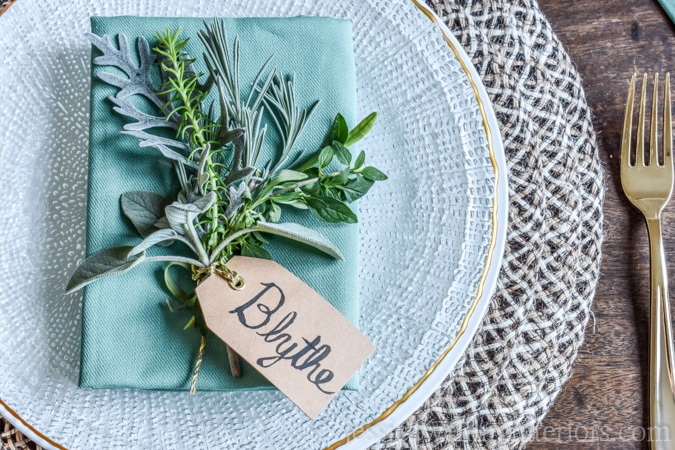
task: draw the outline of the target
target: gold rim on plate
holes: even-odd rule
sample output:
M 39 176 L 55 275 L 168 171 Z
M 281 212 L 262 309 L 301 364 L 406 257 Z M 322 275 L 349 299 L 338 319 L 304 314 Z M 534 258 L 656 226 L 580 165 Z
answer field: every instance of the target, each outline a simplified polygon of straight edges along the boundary
M 496 161 L 492 138 L 492 130 L 490 126 L 483 102 L 480 96 L 477 83 L 473 78 L 459 51 L 441 25 L 437 16 L 417 0 L 409 0 L 433 23 L 439 25 L 439 29 L 446 43 L 452 50 L 466 75 L 473 89 L 482 118 L 485 131 L 490 158 L 495 177 L 494 183 L 495 187 L 492 211 L 492 234 L 483 271 L 477 289 L 476 295 L 460 326 L 459 330 L 449 347 L 444 350 L 440 356 L 415 384 L 397 401 L 384 411 L 380 416 L 338 441 L 328 446 L 325 450 L 333 450 L 348 443 L 390 416 L 417 391 L 453 349 L 458 341 L 467 330 L 469 321 L 472 317 L 483 294 L 484 288 L 493 257 L 497 241 L 497 217 L 498 203 L 497 186 L 501 175 Z M 59 450 L 67 450 L 65 447 L 52 440 L 36 429 L 11 408 L 0 398 L 0 407 L 4 408 L 10 415 L 30 431 L 34 436 Z M 11 0 L 0 13 L 1 16 L 16 0 Z
M 355 431 L 341 440 L 330 445 L 326 450 L 334 450 L 346 444 L 377 424 L 385 420 L 399 407 L 411 397 L 422 385 L 451 351 L 467 329 L 469 321 L 472 317 L 483 294 L 484 289 L 497 241 L 497 217 L 498 201 L 497 190 L 500 174 L 495 156 L 492 138 L 492 133 L 484 105 L 479 93 L 478 86 L 456 47 L 443 28 L 439 26 L 441 32 L 447 45 L 451 48 L 465 73 L 473 89 L 483 121 L 489 151 L 490 159 L 495 175 L 494 183 L 495 187 L 492 212 L 492 234 L 485 265 L 478 285 L 476 295 L 463 321 L 457 334 L 448 348 L 444 350 L 440 356 L 415 384 L 397 401 L 388 408 L 378 417 Z M 435 24 L 439 25 L 439 18 L 416 0 L 411 0 L 413 4 Z

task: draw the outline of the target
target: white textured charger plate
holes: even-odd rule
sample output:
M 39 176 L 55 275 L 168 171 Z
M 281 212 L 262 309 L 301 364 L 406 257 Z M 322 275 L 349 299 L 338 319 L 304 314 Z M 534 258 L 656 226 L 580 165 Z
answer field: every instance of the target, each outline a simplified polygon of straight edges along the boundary
M 507 223 L 506 164 L 497 124 L 487 95 L 468 57 L 449 32 L 426 7 L 413 1 L 355 0 L 342 2 L 258 0 L 178 2 L 168 0 L 72 1 L 22 0 L 3 17 L 0 29 L 0 163 L 5 199 L 0 208 L 0 317 L 0 410 L 19 430 L 47 448 L 319 448 L 323 447 L 360 448 L 376 441 L 414 412 L 454 368 L 477 329 L 494 290 L 503 252 Z M 91 15 L 123 15 L 151 16 L 270 16 L 319 15 L 350 18 L 353 22 L 360 113 L 379 111 L 378 126 L 364 143 L 372 162 L 390 175 L 390 181 L 377 185 L 361 205 L 361 328 L 378 348 L 361 370 L 362 388 L 357 392 L 341 392 L 319 417 L 311 422 L 279 392 L 201 393 L 194 397 L 182 392 L 156 392 L 125 390 L 78 390 L 77 385 L 80 337 L 80 295 L 62 296 L 63 285 L 84 251 L 89 73 L 89 45 L 84 36 Z

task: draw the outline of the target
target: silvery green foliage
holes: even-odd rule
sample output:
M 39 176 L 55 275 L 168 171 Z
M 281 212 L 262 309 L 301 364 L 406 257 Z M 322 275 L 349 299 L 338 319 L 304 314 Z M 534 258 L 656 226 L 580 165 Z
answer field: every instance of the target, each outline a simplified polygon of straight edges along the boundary
M 343 117 L 338 113 L 320 148 L 301 165 L 297 164 L 302 152 L 289 163 L 292 150 L 318 102 L 307 109 L 297 107 L 294 76 L 288 79 L 278 75 L 275 67 L 268 71 L 271 56 L 256 75 L 246 99 L 242 99 L 239 75 L 240 42 L 236 38 L 231 55 L 222 21 L 215 21 L 199 33 L 206 50 L 204 57 L 209 72 L 207 82 L 203 85 L 192 67 L 193 60 L 182 50 L 188 40 L 179 38 L 179 31 L 156 35 L 160 43 L 151 54 L 147 40 L 141 36 L 137 41 L 138 65 L 131 55 L 127 37 L 120 33 L 117 48 L 108 36 L 88 35 L 89 40 L 103 54 L 93 59 L 94 64 L 112 66 L 127 76 L 101 71 L 98 78 L 121 90 L 109 98 L 116 112 L 135 121 L 124 125 L 122 133 L 138 137 L 140 147 L 153 146 L 173 162 L 181 189 L 173 202 L 153 192 L 133 191 L 121 195 L 121 208 L 143 239 L 133 247 L 115 247 L 92 255 L 77 268 L 66 290 L 70 292 L 104 276 L 122 273 L 141 262 L 164 261 L 185 266 L 204 267 L 224 263 L 233 253 L 265 258 L 271 257 L 261 246 L 265 241 L 261 234 L 273 234 L 311 246 L 335 258 L 344 259 L 338 248 L 317 232 L 295 223 L 279 223 L 282 213 L 281 204 L 309 211 L 325 222 L 356 223 L 356 216 L 346 204 L 364 195 L 375 181 L 386 179 L 386 175 L 372 167 L 363 167 L 365 156 L 362 151 L 354 163 L 348 146 L 360 140 L 373 126 L 376 114 L 370 115 L 350 131 Z M 282 140 L 277 156 L 265 164 L 259 162 L 267 130 L 262 120 L 266 113 Z M 146 252 L 156 245 L 170 245 L 177 241 L 182 242 L 194 253 L 196 259 L 175 255 L 147 256 Z M 157 115 L 141 111 L 130 98 L 135 95 L 143 97 L 156 107 Z M 219 118 L 213 105 L 205 111 L 204 102 L 211 87 L 215 86 L 220 110 Z M 160 60 L 161 87 L 152 82 L 152 66 L 158 56 Z M 175 130 L 176 139 L 152 134 L 151 129 Z
M 171 202 L 163 196 L 152 192 L 142 191 L 130 191 L 122 195 L 120 201 L 122 210 L 125 215 L 132 223 L 138 232 L 142 237 L 146 237 L 156 229 L 157 222 L 165 216 L 164 210 Z
M 173 202 L 165 208 L 165 214 L 171 228 L 180 234 L 185 234 L 185 225 L 193 226 L 194 222 L 198 215 L 206 212 L 216 200 L 216 195 L 212 190 L 203 197 L 198 198 L 194 203 L 185 203 L 178 201 Z
M 145 98 L 161 112 L 166 100 L 165 96 L 158 94 L 159 90 L 152 80 L 152 70 L 156 57 L 150 50 L 147 40 L 142 36 L 137 39 L 137 46 L 139 61 L 137 66 L 132 56 L 127 37 L 122 32 L 118 36 L 118 47 L 117 49 L 108 35 L 101 37 L 91 33 L 87 33 L 87 38 L 103 54 L 94 58 L 93 63 L 100 66 L 109 66 L 117 68 L 124 73 L 126 78 L 109 72 L 100 72 L 96 75 L 103 81 L 121 89 L 116 95 L 108 97 L 114 105 L 113 110 L 120 114 L 137 121 L 125 125 L 121 133 L 130 135 L 138 138 L 141 147 L 151 147 L 157 149 L 164 156 L 169 159 L 180 162 L 189 167 L 196 168 L 194 162 L 188 160 L 180 151 L 187 151 L 188 147 L 184 142 L 151 134 L 147 130 L 154 128 L 167 128 L 178 129 L 178 124 L 175 118 L 166 118 L 163 114 L 159 116 L 150 115 L 140 110 L 129 98 L 135 95 L 139 95 Z
M 156 95 L 157 91 L 151 76 L 151 70 L 156 58 L 151 52 L 147 40 L 143 37 L 138 38 L 137 43 L 138 53 L 140 64 L 136 65 L 131 55 L 127 37 L 121 32 L 118 36 L 119 49 L 114 46 L 109 36 L 100 37 L 92 33 L 87 33 L 86 36 L 90 41 L 103 55 L 95 57 L 92 63 L 99 65 L 116 67 L 126 74 L 127 78 L 121 77 L 112 73 L 106 72 L 99 73 L 98 77 L 107 83 L 120 89 L 116 97 L 123 99 L 129 96 L 138 94 L 143 96 L 160 108 L 164 102 Z
M 256 231 L 281 236 L 313 247 L 337 259 L 344 260 L 344 257 L 337 247 L 333 244 L 321 234 L 311 229 L 296 223 L 291 222 L 287 223 L 272 223 L 261 221 L 256 226 Z
M 148 235 L 138 244 L 130 250 L 127 256 L 132 257 L 143 252 L 154 245 L 160 245 L 166 243 L 173 243 L 180 236 L 173 229 L 168 228 L 164 229 L 158 229 Z
M 82 263 L 77 268 L 71 277 L 66 287 L 66 294 L 80 289 L 86 285 L 101 278 L 126 272 L 145 259 L 145 252 L 143 251 L 133 255 L 130 254 L 134 247 L 124 246 L 119 247 L 114 247 L 103 250 L 89 257 Z
M 282 149 L 276 162 L 269 171 L 270 177 L 274 176 L 277 172 L 287 165 L 291 150 L 304 129 L 308 120 L 319 103 L 319 101 L 315 102 L 308 110 L 301 109 L 296 106 L 295 85 L 294 75 L 289 81 L 279 77 L 274 77 L 269 90 L 263 98 L 263 102 L 268 110 L 273 121 L 282 140 Z M 302 152 L 296 156 L 296 162 L 303 156 Z

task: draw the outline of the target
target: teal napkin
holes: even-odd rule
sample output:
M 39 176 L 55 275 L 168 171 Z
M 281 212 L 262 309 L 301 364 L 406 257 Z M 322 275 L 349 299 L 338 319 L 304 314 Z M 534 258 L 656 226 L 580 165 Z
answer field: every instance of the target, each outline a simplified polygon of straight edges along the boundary
M 169 297 L 162 280 L 164 265 L 160 263 L 140 264 L 124 275 L 104 279 L 85 287 L 82 314 L 82 340 L 80 388 L 129 388 L 163 390 L 188 390 L 201 336 L 194 330 L 182 331 L 192 314 L 187 310 L 172 312 L 165 302 Z M 322 100 L 296 148 L 317 149 L 336 114 L 342 113 L 351 127 L 356 124 L 355 77 L 350 21 L 313 17 L 247 18 L 225 20 L 230 46 L 237 35 L 242 43 L 240 75 L 243 87 L 251 84 L 259 68 L 274 53 L 273 64 L 284 74 L 295 74 L 299 106 L 307 108 L 316 100 Z M 116 89 L 97 79 L 96 73 L 115 69 L 92 65 L 87 244 L 87 255 L 111 246 L 133 245 L 140 240 L 129 221 L 121 213 L 119 200 L 122 193 L 132 190 L 148 190 L 173 198 L 179 190 L 174 171 L 153 148 L 139 148 L 136 138 L 119 134 L 126 119 L 113 112 L 107 97 L 116 93 Z M 281 221 L 295 221 L 315 229 L 336 244 L 345 256 L 345 261 L 334 260 L 306 246 L 272 238 L 267 248 L 275 259 L 316 290 L 352 322 L 358 325 L 358 226 L 321 223 L 302 211 L 286 209 Z M 107 34 L 116 40 L 117 33 L 125 33 L 134 49 L 137 36 L 145 36 L 153 47 L 155 32 L 180 27 L 183 37 L 191 37 L 186 52 L 200 59 L 203 51 L 196 32 L 203 27 L 203 19 L 186 18 L 93 17 L 91 21 L 92 32 L 100 36 Z M 215 336 L 209 335 L 197 390 L 271 389 L 270 384 L 250 366 L 244 364 L 242 378 L 231 378 L 224 345 Z M 358 377 L 353 377 L 345 388 L 358 389 Z M 269 140 L 265 151 L 272 152 L 274 141 Z M 201 61 L 197 71 L 207 72 Z
M 658 0 L 661 5 L 671 20 L 671 21 L 675 22 L 675 0 Z

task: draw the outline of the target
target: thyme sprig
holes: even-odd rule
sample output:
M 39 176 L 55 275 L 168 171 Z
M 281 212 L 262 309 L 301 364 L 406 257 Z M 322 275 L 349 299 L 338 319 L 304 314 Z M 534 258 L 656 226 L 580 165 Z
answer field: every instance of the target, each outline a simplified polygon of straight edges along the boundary
M 342 258 L 339 249 L 317 232 L 294 222 L 281 222 L 284 207 L 307 210 L 321 221 L 355 223 L 358 219 L 348 204 L 364 196 L 375 183 L 388 178 L 382 171 L 365 164 L 366 155 L 362 150 L 354 159 L 350 147 L 362 139 L 374 126 L 378 114 L 372 113 L 351 129 L 342 115 L 337 114 L 321 145 L 310 153 L 295 148 L 319 101 L 306 108 L 298 107 L 295 75 L 283 76 L 271 63 L 273 55 L 261 66 L 247 95 L 242 92 L 239 67 L 241 43 L 236 37 L 231 52 L 223 21 L 216 20 L 199 32 L 208 74 L 198 74 L 194 68 L 195 60 L 185 50 L 189 40 L 181 38 L 180 30 L 159 32 L 156 36 L 157 44 L 150 53 L 148 42 L 142 37 L 137 42 L 140 64 L 134 63 L 125 35 L 119 34 L 119 50 L 108 37 L 87 36 L 103 54 L 94 59 L 94 64 L 114 66 L 126 74 L 127 78 L 104 72 L 99 74 L 100 79 L 121 89 L 111 99 L 117 112 L 136 121 L 124 126 L 123 132 L 138 137 L 141 146 L 153 146 L 173 163 L 181 189 L 173 201 L 153 192 L 133 191 L 121 195 L 122 211 L 143 238 L 137 245 L 110 248 L 90 256 L 79 265 L 67 285 L 66 292 L 72 292 L 100 278 L 125 272 L 143 262 L 168 262 L 165 272 L 165 284 L 176 300 L 195 312 L 186 328 L 195 327 L 205 336 L 207 332 L 196 295 L 181 290 L 172 273 L 172 266 L 187 269 L 198 280 L 215 268 L 222 268 L 234 254 L 271 259 L 265 247 L 265 234 L 277 235 L 312 246 L 333 257 Z M 189 257 L 176 254 L 149 256 L 146 252 L 156 245 L 170 246 L 177 241 L 182 242 L 195 256 Z M 263 151 L 268 134 L 267 123 L 272 123 L 280 142 L 271 158 L 263 161 Z M 127 97 L 142 95 L 158 108 L 154 115 L 141 111 Z M 175 140 L 154 134 L 156 128 L 176 129 Z M 162 82 L 155 85 L 151 72 L 154 63 L 159 70 Z M 194 391 L 200 364 L 198 360 L 190 391 Z M 201 356 L 205 342 L 202 336 Z

